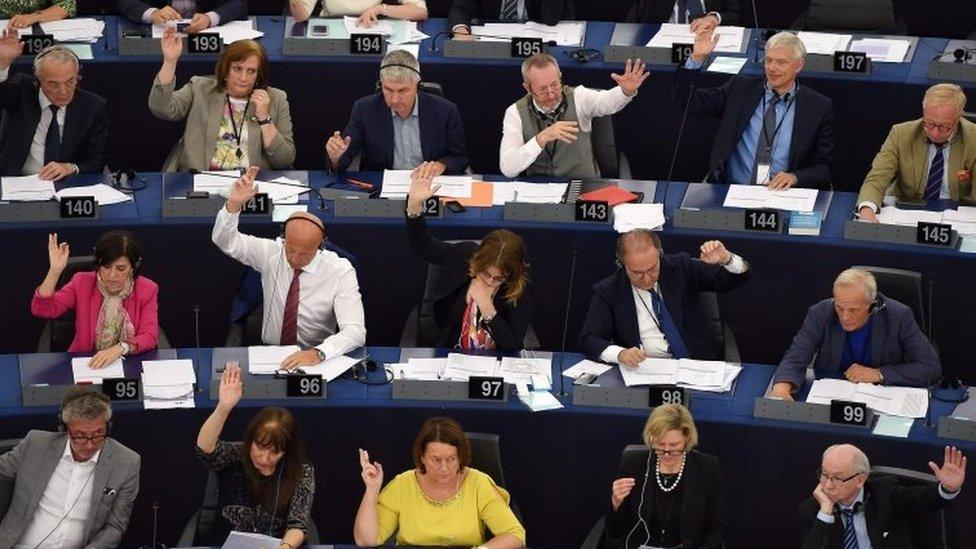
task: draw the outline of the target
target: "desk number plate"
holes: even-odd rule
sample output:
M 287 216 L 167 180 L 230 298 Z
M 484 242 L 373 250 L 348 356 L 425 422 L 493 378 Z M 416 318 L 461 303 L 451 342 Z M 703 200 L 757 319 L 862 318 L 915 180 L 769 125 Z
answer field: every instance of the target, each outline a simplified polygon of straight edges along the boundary
M 605 201 L 591 201 L 579 200 L 575 202 L 575 221 L 600 222 L 605 223 L 610 220 L 610 209 L 609 204 Z
M 683 388 L 671 385 L 665 385 L 661 386 L 650 386 L 649 391 L 649 406 L 652 408 L 665 404 L 678 404 L 687 405 L 686 398 L 686 394 Z
M 922 222 L 918 222 L 917 227 L 917 243 L 922 244 L 944 246 L 948 247 L 952 245 L 951 230 L 951 225 L 947 224 Z
M 321 375 L 287 375 L 286 397 L 322 397 L 323 381 Z
M 503 378 L 499 377 L 487 377 L 471 376 L 469 379 L 469 398 L 475 400 L 483 400 L 500 401 L 504 400 L 505 392 L 505 384 Z
M 22 55 L 31 55 L 35 56 L 45 48 L 54 45 L 55 41 L 53 35 L 45 34 L 39 35 L 24 35 L 21 39 L 24 45 Z
M 745 224 L 744 228 L 748 231 L 773 232 L 780 232 L 782 219 L 781 213 L 777 210 L 753 209 L 746 209 L 744 217 Z
M 516 58 L 527 58 L 543 51 L 543 42 L 541 38 L 519 37 L 513 37 L 511 44 L 511 57 Z
M 840 400 L 832 400 L 830 406 L 830 422 L 836 424 L 858 426 L 866 426 L 868 419 L 868 412 L 866 404 L 857 402 Z
M 187 35 L 188 51 L 189 54 L 216 54 L 220 52 L 222 45 L 220 35 L 216 33 L 196 33 Z
M 258 193 L 253 197 L 242 205 L 242 214 L 261 215 L 268 215 L 270 210 L 270 200 L 267 193 Z
M 94 219 L 97 208 L 97 204 L 93 196 L 78 196 L 76 197 L 65 197 L 60 200 L 60 214 L 63 219 Z
M 383 53 L 383 36 L 376 34 L 350 34 L 350 53 L 358 55 L 378 55 Z
M 863 74 L 867 73 L 870 64 L 866 55 L 864 52 L 841 51 L 834 52 L 834 72 Z
M 129 401 L 138 400 L 139 382 L 138 378 L 105 378 L 102 382 L 102 390 L 112 401 Z

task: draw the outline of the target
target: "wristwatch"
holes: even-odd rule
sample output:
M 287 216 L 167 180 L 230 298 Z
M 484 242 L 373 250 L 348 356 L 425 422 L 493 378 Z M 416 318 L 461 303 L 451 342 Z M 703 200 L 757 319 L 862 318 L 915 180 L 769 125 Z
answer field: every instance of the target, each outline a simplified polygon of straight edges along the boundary
M 318 357 L 319 362 L 324 362 L 326 359 L 326 355 L 321 349 L 315 348 L 314 349 Z
M 122 356 L 127 356 L 130 354 L 131 350 L 131 346 L 126 342 L 120 342 L 119 344 L 122 350 Z
M 263 119 L 262 119 L 255 117 L 255 121 L 256 121 L 258 125 L 264 125 L 269 124 L 273 122 L 273 116 L 269 114 L 267 118 Z

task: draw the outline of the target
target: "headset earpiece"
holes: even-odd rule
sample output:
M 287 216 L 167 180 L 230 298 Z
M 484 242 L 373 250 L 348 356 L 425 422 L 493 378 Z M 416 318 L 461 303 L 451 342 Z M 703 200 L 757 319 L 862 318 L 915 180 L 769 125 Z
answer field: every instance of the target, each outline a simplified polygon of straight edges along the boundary
M 307 212 L 295 212 L 288 217 L 281 226 L 281 231 L 280 236 L 283 241 L 285 238 L 287 225 L 294 220 L 302 219 L 316 226 L 321 231 L 322 237 L 318 247 L 319 251 L 324 251 L 327 238 L 324 223 L 316 216 Z

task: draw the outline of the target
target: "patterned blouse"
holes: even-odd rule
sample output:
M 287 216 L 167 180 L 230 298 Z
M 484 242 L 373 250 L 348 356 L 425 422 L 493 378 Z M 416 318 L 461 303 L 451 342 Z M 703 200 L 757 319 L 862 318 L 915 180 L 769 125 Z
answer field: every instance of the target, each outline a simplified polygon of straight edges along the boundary
M 50 2 L 47 0 L 0 0 L 0 18 L 4 19 L 8 19 L 15 15 L 28 14 L 45 9 L 51 5 L 55 5 L 59 6 L 65 10 L 69 17 L 74 17 L 76 13 L 76 0 L 54 0 Z
M 197 448 L 198 457 L 212 470 L 219 472 L 231 465 L 237 469 L 233 471 L 234 478 L 232 494 L 221 494 L 220 501 L 225 505 L 220 511 L 222 515 L 236 531 L 269 534 L 280 539 L 288 529 L 299 529 L 307 533 L 311 520 L 310 516 L 315 487 L 313 467 L 308 463 L 303 465 L 302 474 L 296 487 L 285 520 L 274 516 L 261 505 L 252 502 L 241 464 L 241 443 L 231 443 L 218 440 L 214 451 L 208 455 Z
M 231 98 L 229 103 L 233 108 L 233 112 L 225 100 L 214 152 L 210 166 L 210 170 L 230 170 L 249 167 L 249 162 L 246 147 L 248 136 L 245 114 L 248 101 Z

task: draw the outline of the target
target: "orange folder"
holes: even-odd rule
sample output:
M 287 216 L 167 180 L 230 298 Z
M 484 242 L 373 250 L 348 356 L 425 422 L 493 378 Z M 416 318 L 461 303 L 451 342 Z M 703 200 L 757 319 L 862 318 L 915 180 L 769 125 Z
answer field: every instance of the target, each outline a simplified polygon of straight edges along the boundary
M 610 207 L 623 203 L 630 202 L 637 200 L 638 196 L 631 192 L 611 184 L 610 186 L 579 195 L 579 200 L 590 201 L 606 201 Z
M 489 182 L 476 181 L 472 183 L 472 193 L 470 198 L 455 198 L 443 197 L 440 201 L 445 202 L 451 200 L 457 200 L 460 204 L 466 208 L 473 207 L 492 207 L 493 203 L 493 184 Z

